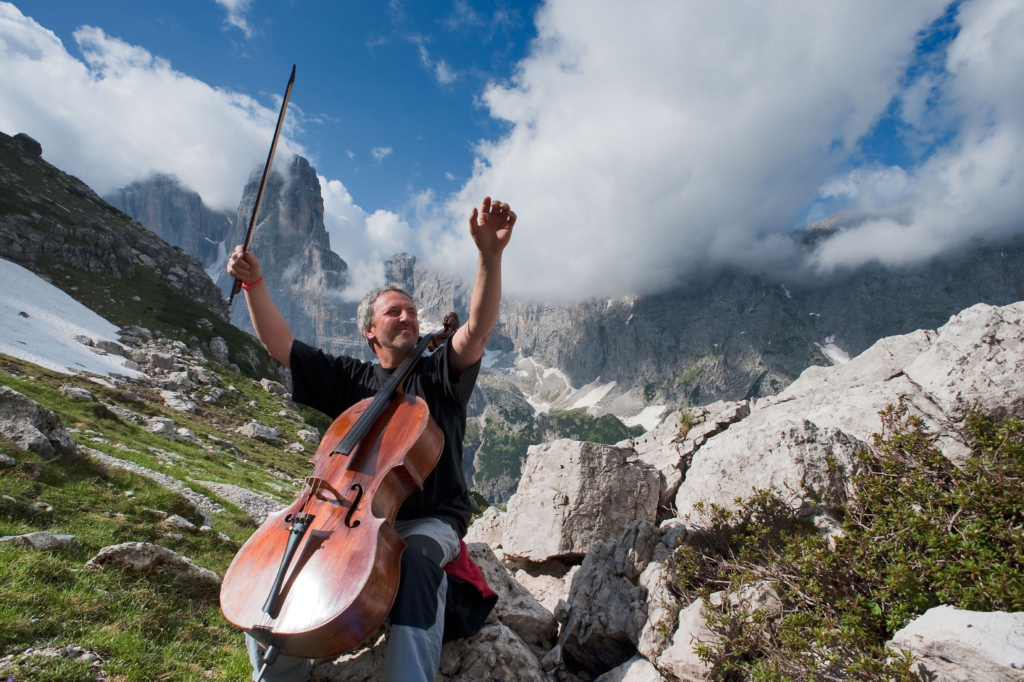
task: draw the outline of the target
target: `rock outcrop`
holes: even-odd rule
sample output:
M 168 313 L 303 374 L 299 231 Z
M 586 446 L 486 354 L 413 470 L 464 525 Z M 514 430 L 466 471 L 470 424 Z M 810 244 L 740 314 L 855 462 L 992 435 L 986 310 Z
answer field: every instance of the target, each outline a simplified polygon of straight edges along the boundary
M 1019 682 L 1024 680 L 1024 612 L 1015 613 L 963 611 L 950 606 L 942 605 L 931 609 L 894 634 L 889 646 L 897 650 L 910 651 L 915 657 L 914 669 L 924 679 L 936 682 L 957 682 L 969 680 L 984 680 L 988 682 Z
M 621 664 L 635 654 L 640 634 L 647 619 L 647 592 L 636 582 L 647 565 L 660 539 L 660 531 L 648 521 L 633 521 L 618 538 L 604 542 L 598 541 L 587 554 L 579 571 L 574 577 L 569 597 L 570 611 L 559 635 L 563 658 L 570 669 L 602 673 Z
M 567 440 L 559 440 L 532 447 L 525 465 L 519 490 L 509 501 L 502 546 L 506 556 L 534 562 L 542 562 L 562 557 L 578 557 L 587 553 L 600 540 L 618 536 L 631 522 L 640 520 L 652 523 L 656 520 L 659 486 L 658 472 L 640 461 L 633 449 Z

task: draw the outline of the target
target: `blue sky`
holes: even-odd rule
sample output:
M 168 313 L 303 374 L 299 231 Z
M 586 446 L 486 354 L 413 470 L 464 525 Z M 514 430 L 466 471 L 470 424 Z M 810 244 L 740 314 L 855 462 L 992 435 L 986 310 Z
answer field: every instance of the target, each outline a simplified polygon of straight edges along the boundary
M 291 117 L 279 153 L 302 152 L 319 171 L 332 247 L 350 264 L 359 290 L 382 279 L 381 258 L 409 251 L 454 274 L 470 275 L 477 260 L 464 219 L 485 194 L 511 203 L 520 218 L 503 268 L 506 293 L 545 302 L 655 292 L 723 265 L 781 277 L 830 273 L 872 262 L 895 266 L 920 261 L 978 240 L 997 240 L 1024 228 L 1024 0 L 833 0 L 730 0 L 713 4 L 699 0 L 550 0 L 524 5 L 481 0 L 376 3 L 274 2 L 267 0 L 191 0 L 187 2 L 0 2 L 0 131 L 29 133 L 41 141 L 47 159 L 104 192 L 155 172 L 174 173 L 216 207 L 234 209 L 250 170 L 263 162 L 291 63 L 299 65 Z M 806 251 L 789 237 L 794 228 L 842 211 L 841 232 Z
M 173 2 L 145 0 L 107 0 L 100 2 L 17 1 L 20 10 L 57 34 L 73 55 L 82 57 L 72 33 L 87 24 L 170 61 L 173 68 L 211 85 L 253 95 L 270 107 L 277 107 L 293 62 L 298 68 L 292 101 L 308 116 L 302 131 L 293 136 L 306 149 L 321 175 L 341 180 L 366 208 L 400 210 L 412 192 L 430 188 L 443 192 L 454 190 L 469 176 L 475 142 L 499 135 L 503 127 L 475 103 L 487 81 L 507 79 L 533 37 L 535 2 L 341 2 L 298 0 L 291 2 L 253 2 L 240 14 L 250 31 L 228 23 L 229 10 L 211 0 Z M 378 162 L 371 153 L 374 148 L 393 150 Z M 438 78 L 437 66 L 442 60 L 451 70 Z

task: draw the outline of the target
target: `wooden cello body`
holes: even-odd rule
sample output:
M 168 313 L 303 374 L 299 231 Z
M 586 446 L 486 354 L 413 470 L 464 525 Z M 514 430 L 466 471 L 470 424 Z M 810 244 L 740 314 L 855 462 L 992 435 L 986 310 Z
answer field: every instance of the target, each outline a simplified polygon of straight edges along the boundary
M 422 399 L 396 391 L 405 377 L 395 376 L 376 396 L 357 403 L 336 419 L 323 438 L 312 461 L 315 467 L 305 489 L 291 506 L 270 516 L 237 553 L 223 579 L 220 598 L 224 618 L 276 653 L 308 658 L 322 658 L 340 655 L 358 646 L 380 626 L 392 607 L 399 586 L 401 554 L 406 545 L 392 525 L 403 501 L 421 486 L 440 458 L 444 437 Z M 408 373 L 423 350 L 418 345 L 410 364 L 395 371 Z M 358 442 L 348 454 L 346 442 Z

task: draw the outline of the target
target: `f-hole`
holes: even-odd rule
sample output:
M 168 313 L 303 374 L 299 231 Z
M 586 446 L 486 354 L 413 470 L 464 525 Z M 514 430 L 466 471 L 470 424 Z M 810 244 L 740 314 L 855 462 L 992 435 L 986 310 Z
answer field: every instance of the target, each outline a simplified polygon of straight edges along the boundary
M 354 528 L 361 524 L 359 520 L 352 521 L 352 517 L 355 512 L 363 494 L 363 488 L 359 483 L 353 485 L 350 490 L 358 491 L 345 518 L 345 525 L 350 528 Z

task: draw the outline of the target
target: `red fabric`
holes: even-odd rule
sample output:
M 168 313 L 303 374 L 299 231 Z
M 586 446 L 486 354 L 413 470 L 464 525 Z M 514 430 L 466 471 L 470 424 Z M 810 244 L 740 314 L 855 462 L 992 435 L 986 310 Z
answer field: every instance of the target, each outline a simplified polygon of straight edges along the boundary
M 460 553 L 458 557 L 444 567 L 445 572 L 459 579 L 471 584 L 478 590 L 485 600 L 497 594 L 488 586 L 480 569 L 470 557 L 465 542 L 460 540 Z

